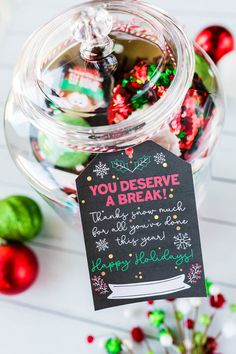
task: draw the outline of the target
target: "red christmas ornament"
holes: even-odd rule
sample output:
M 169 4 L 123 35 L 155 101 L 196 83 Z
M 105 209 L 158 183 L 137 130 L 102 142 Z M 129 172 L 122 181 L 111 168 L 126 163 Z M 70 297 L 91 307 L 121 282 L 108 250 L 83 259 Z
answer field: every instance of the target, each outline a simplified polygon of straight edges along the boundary
M 32 285 L 36 278 L 38 273 L 38 262 L 36 257 L 32 250 L 27 247 L 23 245 L 19 244 L 10 244 L 8 245 L 4 245 L 0 247 L 0 293 L 8 295 L 12 295 L 20 293 L 24 291 Z
M 87 338 L 87 343 L 91 344 L 92 343 L 94 342 L 94 337 L 92 335 L 88 335 Z
M 219 294 L 215 296 L 210 296 L 210 303 L 212 307 L 219 309 L 220 308 L 224 306 L 222 305 L 224 305 L 226 301 L 223 295 L 221 294 Z
M 140 327 L 134 327 L 131 331 L 131 336 L 134 342 L 140 343 L 145 339 L 145 335 L 143 331 Z
M 146 313 L 147 317 L 148 319 L 149 317 L 152 312 L 153 311 L 149 311 Z
M 177 299 L 173 298 L 169 298 L 165 300 L 169 302 L 173 302 Z
M 221 26 L 211 26 L 202 30 L 197 36 L 195 40 L 203 50 L 205 50 L 208 54 L 213 60 L 216 63 L 226 54 L 234 49 L 234 40 L 232 34 L 225 28 Z
M 194 321 L 191 319 L 186 319 L 185 324 L 186 328 L 190 330 L 192 330 L 194 327 Z

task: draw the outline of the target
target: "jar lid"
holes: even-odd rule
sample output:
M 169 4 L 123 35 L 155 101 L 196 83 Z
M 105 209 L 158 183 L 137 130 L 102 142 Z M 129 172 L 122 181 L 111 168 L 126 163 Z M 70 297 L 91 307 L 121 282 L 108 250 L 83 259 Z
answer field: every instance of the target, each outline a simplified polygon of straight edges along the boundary
M 73 8 L 54 19 L 35 33 L 27 44 L 16 68 L 16 73 L 13 85 L 13 89 L 18 92 L 18 98 L 23 110 L 30 116 L 33 124 L 51 134 L 72 135 L 72 129 L 76 127 L 80 133 L 87 132 L 90 127 L 96 128 L 114 125 L 119 125 L 136 120 L 136 129 L 144 124 L 144 112 L 153 113 L 152 107 L 159 108 L 159 112 L 164 120 L 166 111 L 181 103 L 190 84 L 193 72 L 191 46 L 181 29 L 176 26 L 163 12 L 143 3 L 131 0 L 125 1 L 115 0 L 113 1 L 92 1 Z M 165 108 L 161 102 L 165 96 L 170 98 Z M 57 126 L 51 124 L 57 122 Z

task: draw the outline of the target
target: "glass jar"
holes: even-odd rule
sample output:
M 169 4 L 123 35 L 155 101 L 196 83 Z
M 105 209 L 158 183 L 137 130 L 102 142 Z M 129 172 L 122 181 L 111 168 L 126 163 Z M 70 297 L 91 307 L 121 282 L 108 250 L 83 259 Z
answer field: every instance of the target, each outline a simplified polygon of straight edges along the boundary
M 189 40 L 184 31 L 173 18 L 155 7 L 136 1 L 109 0 L 88 2 L 75 7 L 60 15 L 34 33 L 27 42 L 16 65 L 11 89 L 5 111 L 5 129 L 9 150 L 17 166 L 24 174 L 34 189 L 56 209 L 65 220 L 77 225 L 80 221 L 75 185 L 75 179 L 97 153 L 105 153 L 129 148 L 146 140 L 151 139 L 191 164 L 198 203 L 203 199 L 209 173 L 208 164 L 219 136 L 224 116 L 224 101 L 216 67 L 207 54 Z

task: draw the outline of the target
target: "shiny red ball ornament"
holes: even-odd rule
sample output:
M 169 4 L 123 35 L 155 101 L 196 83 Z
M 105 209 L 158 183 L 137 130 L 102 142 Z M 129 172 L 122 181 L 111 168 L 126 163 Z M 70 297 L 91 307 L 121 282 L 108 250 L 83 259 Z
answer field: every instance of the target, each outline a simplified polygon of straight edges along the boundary
M 39 267 L 37 259 L 35 255 L 32 250 L 25 246 L 17 243 L 18 244 L 12 244 L 4 245 L 0 247 L 0 293 L 7 295 L 13 295 L 18 294 L 24 291 L 30 287 L 35 280 L 37 276 Z
M 216 63 L 226 54 L 234 49 L 234 40 L 232 34 L 225 28 L 221 26 L 211 26 L 202 30 L 197 36 L 195 40 L 196 43 L 204 50 L 205 50 L 208 54 L 213 60 Z
M 215 296 L 210 296 L 210 305 L 215 308 L 219 309 L 220 308 L 224 306 L 222 305 L 224 305 L 226 301 L 223 295 L 221 294 L 219 294 Z
M 187 329 L 192 330 L 194 327 L 195 322 L 191 319 L 186 319 L 185 324 L 185 325 Z

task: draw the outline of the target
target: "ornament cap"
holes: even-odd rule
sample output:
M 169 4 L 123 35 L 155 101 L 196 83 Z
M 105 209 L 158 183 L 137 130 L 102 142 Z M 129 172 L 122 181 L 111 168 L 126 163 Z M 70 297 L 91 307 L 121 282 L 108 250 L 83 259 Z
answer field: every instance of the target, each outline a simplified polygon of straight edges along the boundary
M 0 237 L 0 246 L 3 246 L 7 244 L 7 241 Z

